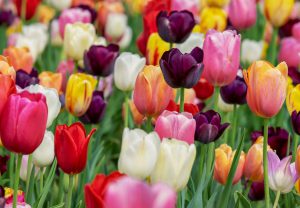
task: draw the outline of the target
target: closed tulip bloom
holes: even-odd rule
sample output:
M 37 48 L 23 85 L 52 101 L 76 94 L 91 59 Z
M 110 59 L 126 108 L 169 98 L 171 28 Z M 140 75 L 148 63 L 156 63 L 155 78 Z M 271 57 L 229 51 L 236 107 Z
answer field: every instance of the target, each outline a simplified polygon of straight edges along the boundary
M 57 92 L 60 93 L 62 89 L 62 84 L 63 78 L 61 73 L 56 73 L 48 71 L 44 71 L 39 74 L 40 85 L 41 85 L 48 88 L 52 88 L 56 89 Z
M 80 122 L 75 122 L 71 126 L 63 125 L 57 125 L 55 132 L 55 138 L 54 142 L 55 148 L 55 154 L 59 166 L 65 173 L 70 174 L 77 174 L 81 172 L 85 168 L 87 159 L 87 155 L 88 145 L 91 137 L 96 130 L 97 129 L 92 129 L 90 133 L 86 136 L 86 131 L 84 127 Z
M 14 47 L 9 47 L 5 49 L 4 48 L 3 55 L 9 57 L 10 57 L 11 64 L 14 68 L 15 70 L 19 70 L 21 69 L 29 73 L 31 72 L 33 65 L 33 58 L 30 53 L 28 49 L 29 48 L 22 47 L 18 48 Z
M 214 92 L 214 86 L 211 84 L 205 79 L 201 77 L 198 82 L 193 88 L 196 94 L 197 98 L 201 100 L 205 100 L 212 96 Z
M 291 86 L 287 91 L 286 102 L 287 108 L 290 114 L 292 114 L 293 111 L 295 111 L 299 112 L 300 110 L 300 84 L 299 84 L 294 87 Z
M 229 19 L 232 25 L 239 30 L 248 28 L 255 24 L 256 20 L 256 0 L 246 0 L 248 1 L 242 0 L 231 0 L 229 6 L 229 12 L 228 10 Z
M 66 91 L 65 97 L 66 103 L 66 107 L 69 112 L 76 116 L 81 116 L 87 111 L 92 100 L 92 95 L 97 83 L 97 81 L 93 76 L 81 73 L 75 73 L 77 74 L 72 74 L 69 78 Z
M 188 143 L 175 139 L 163 139 L 161 143 L 158 158 L 154 169 L 151 175 L 151 183 L 156 183 L 161 182 L 166 184 L 173 188 L 174 190 L 179 191 L 183 189 L 187 185 L 191 172 L 193 164 L 195 160 L 196 154 L 196 149 L 194 144 L 189 145 Z
M 72 24 L 67 24 L 65 29 L 64 42 L 64 51 L 67 57 L 75 60 L 78 61 L 83 59 L 84 51 L 88 49 L 92 45 L 94 41 L 96 36 L 95 31 L 95 29 L 93 25 L 88 23 L 76 23 Z
M 280 50 L 278 56 L 279 61 L 285 61 L 289 67 L 298 67 L 300 63 L 300 40 L 293 37 L 282 38 L 280 45 Z
M 16 85 L 17 85 L 22 88 L 25 88 L 31 85 L 38 84 L 39 82 L 38 73 L 36 69 L 34 68 L 33 68 L 30 74 L 22 70 L 18 70 L 16 74 Z
M 161 39 L 161 38 L 158 33 L 152 33 L 149 37 L 147 42 L 146 49 L 146 54 L 145 56 L 147 60 L 147 64 L 156 65 L 154 66 L 159 65 L 159 61 L 165 51 L 169 50 L 170 46 L 169 43 L 168 43 Z
M 241 39 L 240 35 L 237 35 L 235 31 L 230 31 L 230 30 L 222 32 L 218 32 L 214 30 L 210 30 L 207 34 L 204 43 L 203 47 L 204 57 L 203 62 L 204 66 L 203 77 L 209 82 L 215 86 L 222 86 L 227 85 L 232 82 L 235 78 L 237 74 L 239 66 L 240 56 L 240 49 Z
M 206 33 L 211 29 L 213 28 L 217 30 L 218 31 L 224 31 L 227 25 L 227 15 L 225 11 L 223 9 L 214 7 L 205 7 L 202 11 L 200 16 L 200 20 L 201 20 L 199 24 L 200 28 L 200 32 L 205 33 Z
M 212 110 L 210 110 L 206 112 L 201 112 L 195 115 L 194 118 L 196 120 L 196 124 L 195 139 L 203 143 L 209 143 L 214 141 L 218 139 L 223 133 L 229 125 L 229 123 L 227 123 L 221 124 L 221 116 L 216 112 Z
M 44 167 L 48 166 L 53 162 L 54 156 L 54 136 L 52 132 L 50 131 L 46 131 L 42 142 L 38 147 L 33 153 L 32 156 L 32 160 L 35 165 L 39 167 Z
M 123 52 L 116 60 L 114 68 L 114 80 L 117 88 L 123 91 L 129 91 L 133 90 L 138 73 L 144 68 L 146 62 L 145 58 L 141 58 L 139 55 L 130 53 L 128 52 Z
M 237 76 L 235 80 L 228 85 L 224 86 L 220 88 L 220 94 L 222 98 L 226 103 L 231 104 L 240 104 L 238 105 L 245 104 L 246 102 L 247 86 L 244 80 L 244 78 Z
M 292 156 L 285 157 L 284 159 L 280 160 L 276 153 L 272 151 L 268 151 L 268 171 L 269 187 L 274 191 L 279 191 L 282 193 L 287 193 L 291 191 L 294 186 L 295 183 L 299 177 L 296 171 L 295 167 L 295 163 L 291 164 Z
M 297 111 L 293 111 L 291 117 L 293 129 L 296 134 L 300 135 L 300 112 L 297 113 Z M 299 172 L 300 174 L 300 171 Z
M 221 146 L 215 149 L 215 154 L 214 175 L 214 179 L 223 185 L 225 185 L 231 168 L 234 156 L 236 152 L 232 151 L 231 147 L 226 144 L 222 144 Z M 245 153 L 242 151 L 239 159 L 237 168 L 232 183 L 235 184 L 240 180 L 243 174 L 245 159 Z
M 227 5 L 229 1 L 230 0 L 205 0 L 204 2 L 209 6 L 215 7 L 219 7 L 221 8 Z
M 4 75 L 0 73 L 0 116 L 1 118 L 1 113 L 3 110 L 7 100 L 11 94 L 12 94 L 16 93 L 16 89 L 15 84 L 11 77 L 7 75 Z
M 43 139 L 44 133 L 46 128 L 47 118 L 48 113 L 47 108 L 46 99 L 44 95 L 38 93 L 36 94 L 32 94 L 26 91 L 25 91 L 18 94 L 14 94 L 9 97 L 3 109 L 5 109 L 1 115 L 0 124 L 1 140 L 4 147 L 10 151 L 17 153 L 27 154 L 31 154 L 41 143 Z
M 113 41 L 117 41 L 121 39 L 123 35 L 124 35 L 127 28 L 127 15 L 122 13 L 118 13 L 112 12 L 108 14 L 107 19 L 105 25 L 104 32 L 105 38 L 106 36 L 108 40 L 109 39 Z
M 172 112 L 165 110 L 158 118 L 156 121 L 155 126 L 155 130 L 158 134 L 162 141 L 165 138 L 172 138 L 180 140 L 188 143 L 189 144 L 193 144 L 194 142 L 194 138 L 196 123 L 194 119 L 192 114 L 185 112 L 182 113 Z
M 158 32 L 161 38 L 165 41 L 171 43 L 182 43 L 188 38 L 192 31 L 195 25 L 195 22 L 194 17 L 192 13 L 186 10 L 182 10 L 184 11 L 173 11 L 168 15 L 167 11 L 162 11 L 157 15 L 156 22 Z
M 203 69 L 203 63 L 202 65 L 203 57 L 203 52 L 200 48 L 196 47 L 190 53 L 182 54 L 176 47 L 164 53 L 160 61 L 160 66 L 162 70 L 165 79 L 168 84 L 173 88 L 190 88 L 197 84 L 197 83 L 200 78 L 201 73 Z
M 279 27 L 285 24 L 288 20 L 293 8 L 294 4 L 294 0 L 281 0 L 277 1 L 269 0 L 265 0 L 264 3 L 264 12 L 267 19 L 273 26 L 278 27 Z
M 278 113 L 282 106 L 285 100 L 286 95 L 287 81 L 287 77 L 288 69 L 286 63 L 282 61 L 276 68 L 268 62 L 264 61 L 256 61 L 249 67 L 247 71 L 244 71 L 244 78 L 248 87 L 246 99 L 249 106 L 252 112 L 261 117 L 268 118 L 272 117 Z
M 255 61 L 257 61 L 261 59 L 263 54 L 263 45 L 264 47 L 263 41 L 257 41 L 246 39 L 245 38 L 242 42 L 241 47 L 241 61 L 245 63 L 249 63 L 249 64 Z
M 130 178 L 125 176 L 119 179 L 114 183 L 109 186 L 106 192 L 105 201 L 105 207 L 108 208 L 175 208 L 176 204 L 176 194 L 171 188 L 166 185 L 162 184 L 157 184 L 150 186 L 145 182 Z
M 159 67 L 149 65 L 144 67 L 144 68 L 139 74 L 136 80 L 133 96 L 134 102 L 137 108 L 140 113 L 146 116 L 157 116 L 161 114 L 166 108 L 170 100 L 174 97 L 173 93 L 173 89 L 164 81 L 163 75 Z

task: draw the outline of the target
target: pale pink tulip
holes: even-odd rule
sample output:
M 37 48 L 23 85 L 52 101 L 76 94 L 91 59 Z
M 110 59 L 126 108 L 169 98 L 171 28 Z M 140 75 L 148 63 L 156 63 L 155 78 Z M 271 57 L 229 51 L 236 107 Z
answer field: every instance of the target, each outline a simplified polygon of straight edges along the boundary
M 293 37 L 290 37 L 282 39 L 278 58 L 280 62 L 283 61 L 285 61 L 289 67 L 298 67 L 300 63 L 300 41 Z

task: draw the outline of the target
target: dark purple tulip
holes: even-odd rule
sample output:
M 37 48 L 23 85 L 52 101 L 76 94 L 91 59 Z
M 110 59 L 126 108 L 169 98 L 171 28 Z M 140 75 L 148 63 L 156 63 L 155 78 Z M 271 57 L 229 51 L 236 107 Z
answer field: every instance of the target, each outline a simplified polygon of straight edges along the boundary
M 110 75 L 113 71 L 116 58 L 118 56 L 119 48 L 116 44 L 111 44 L 106 47 L 104 46 L 94 45 L 90 47 L 88 51 L 85 52 L 84 57 L 84 61 L 85 69 L 90 73 L 94 75 L 105 77 Z
M 243 78 L 238 76 L 237 76 L 235 80 L 231 83 L 228 85 L 224 86 L 220 88 L 220 93 L 222 98 L 226 103 L 231 104 L 240 104 L 238 105 L 245 104 L 246 102 L 247 86 Z
M 189 53 L 182 54 L 177 48 L 173 48 L 170 50 L 165 52 L 160 60 L 160 66 L 165 79 L 168 84 L 173 88 L 191 88 L 196 85 L 198 81 L 203 70 L 203 52 L 201 48 L 196 47 Z
M 83 10 L 85 10 L 89 12 L 91 16 L 91 23 L 92 23 L 96 20 L 97 16 L 97 12 L 92 8 L 90 6 L 83 4 L 81 4 L 77 6 L 74 8 L 79 8 Z
M 261 200 L 264 199 L 264 182 L 253 182 L 250 189 L 248 196 L 250 200 L 255 201 Z
M 16 73 L 16 83 L 19 87 L 24 88 L 30 85 L 38 84 L 39 82 L 38 73 L 36 69 L 34 68 L 33 68 L 30 74 L 22 70 L 18 70 Z
M 0 172 L 2 176 L 7 170 L 7 161 L 8 161 L 10 157 L 7 155 L 3 156 L 0 156 Z
M 4 25 L 9 26 L 14 22 L 15 18 L 15 16 L 12 11 L 8 10 L 4 10 L 0 11 L 0 25 Z
M 94 91 L 93 94 L 91 103 L 86 113 L 81 117 L 80 118 L 81 121 L 86 124 L 91 124 L 89 123 L 95 124 L 99 123 L 105 112 L 106 107 L 106 103 L 104 100 L 103 96 L 103 92 L 99 91 Z
M 288 141 L 289 135 L 288 131 L 284 129 L 279 127 L 275 128 L 273 127 L 269 127 L 268 130 L 268 143 L 272 149 L 276 151 L 276 152 L 280 158 L 281 159 L 285 157 L 286 157 L 288 146 Z M 255 131 L 251 133 L 251 139 L 254 143 L 256 140 L 259 136 L 263 136 L 263 131 Z M 292 144 L 292 137 L 290 143 Z
M 184 11 L 172 11 L 169 15 L 169 17 L 167 11 L 162 11 L 157 15 L 156 22 L 158 32 L 161 38 L 165 41 L 171 43 L 183 43 L 189 36 L 193 29 L 195 25 L 195 22 L 194 17 L 192 13 L 186 10 L 182 10 Z
M 279 35 L 281 39 L 283 38 L 292 36 L 292 29 L 295 24 L 299 22 L 300 22 L 300 19 L 298 18 L 294 19 L 289 19 L 289 21 L 279 28 Z
M 229 125 L 229 123 L 227 123 L 221 124 L 221 118 L 220 114 L 212 110 L 208 110 L 210 111 L 197 113 L 194 117 L 196 121 L 195 140 L 197 140 L 203 143 L 209 143 L 214 141 L 218 139 Z
M 293 129 L 296 134 L 300 135 L 300 112 L 297 113 L 297 111 L 293 111 L 291 117 Z
M 300 84 L 300 71 L 295 67 L 289 67 L 288 70 L 288 71 L 289 78 L 290 76 L 293 82 L 293 86 L 294 85 Z
M 5 191 L 3 187 L 4 186 L 0 186 L 0 195 L 1 199 L 3 197 L 5 197 Z

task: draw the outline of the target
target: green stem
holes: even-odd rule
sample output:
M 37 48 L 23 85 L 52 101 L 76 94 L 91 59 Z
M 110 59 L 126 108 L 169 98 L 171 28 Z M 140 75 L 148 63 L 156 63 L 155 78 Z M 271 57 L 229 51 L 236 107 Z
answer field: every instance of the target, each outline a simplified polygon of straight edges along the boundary
M 232 147 L 234 147 L 234 143 L 236 136 L 237 122 L 238 118 L 237 120 L 238 116 L 237 111 L 237 105 L 234 105 L 233 112 L 233 118 L 232 133 L 231 131 L 232 135 L 231 133 L 230 144 L 228 144 Z
M 299 139 L 299 136 L 296 134 L 294 134 L 294 138 L 293 149 L 293 155 L 292 159 L 293 157 L 292 161 L 295 161 L 297 150 L 298 143 Z
M 263 150 L 263 163 L 264 177 L 264 181 L 265 199 L 265 207 L 268 208 L 269 208 L 270 201 L 269 194 L 268 176 L 268 162 L 267 155 L 268 137 L 268 120 L 266 117 L 264 120 L 264 133 Z
M 274 208 L 276 208 L 278 204 L 280 196 L 280 191 L 277 191 L 275 201 L 273 207 Z
M 15 154 L 11 152 L 10 154 L 9 165 L 9 169 L 10 183 L 10 187 L 13 187 L 14 176 L 15 158 Z
M 198 146 L 200 146 L 199 151 L 200 149 L 199 153 L 200 151 L 199 166 L 199 177 L 198 182 L 199 184 L 203 175 L 203 169 L 205 160 L 206 144 L 199 143 L 201 144 Z
M 184 88 L 180 88 L 180 112 L 184 112 Z
M 210 144 L 206 144 L 208 145 L 207 152 L 208 155 L 206 167 L 206 176 L 207 178 L 210 174 L 210 172 L 211 170 L 214 157 L 215 150 L 214 146 L 215 148 L 215 143 L 213 142 L 208 143 Z
M 64 182 L 64 175 L 63 171 L 60 170 L 59 173 L 60 174 L 59 177 L 59 193 L 58 195 L 59 199 L 59 203 L 62 203 L 64 198 L 64 193 L 63 189 L 64 190 L 63 186 Z
M 220 88 L 216 86 L 215 89 L 214 95 L 215 93 L 214 98 L 214 108 L 213 108 L 216 112 L 218 109 L 218 104 L 219 94 Z
M 245 197 L 247 197 L 249 193 L 253 182 L 250 180 L 249 180 L 247 184 L 247 187 L 245 193 Z
M 273 64 L 275 64 L 276 60 L 277 44 L 276 40 L 277 41 L 278 32 L 278 28 L 274 27 L 276 28 L 273 28 L 273 30 L 271 42 L 268 49 L 267 53 L 268 57 L 267 55 L 269 61 Z
M 126 129 L 128 127 L 129 119 L 129 102 L 128 95 L 129 94 L 125 93 L 125 112 L 124 125 Z
M 28 157 L 27 165 L 27 169 L 26 182 L 26 193 L 25 191 L 26 195 L 26 200 L 28 201 L 29 194 L 28 196 L 30 182 L 30 180 L 32 168 L 32 155 L 31 153 Z
M 19 183 L 20 167 L 21 169 L 22 156 L 21 154 L 17 154 L 17 166 L 15 175 L 14 180 L 14 185 L 13 200 L 13 208 L 16 208 L 17 202 L 18 189 Z
M 146 126 L 147 131 L 150 132 L 152 131 L 152 117 L 147 117 Z
M 74 181 L 74 175 L 69 175 L 69 185 L 67 197 L 66 202 L 66 208 L 71 208 L 72 200 L 71 202 L 72 198 L 72 194 Z
M 42 193 L 43 187 L 43 176 L 44 168 L 41 168 L 40 171 L 40 193 Z

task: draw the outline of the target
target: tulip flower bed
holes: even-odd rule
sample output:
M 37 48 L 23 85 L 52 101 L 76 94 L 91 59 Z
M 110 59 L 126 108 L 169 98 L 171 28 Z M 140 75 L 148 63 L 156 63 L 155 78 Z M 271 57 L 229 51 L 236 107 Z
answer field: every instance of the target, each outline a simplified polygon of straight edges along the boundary
M 119 0 L 0 0 L 0 208 L 203 208 L 300 207 L 300 202 L 300 51 L 300 1 L 292 0 Z

